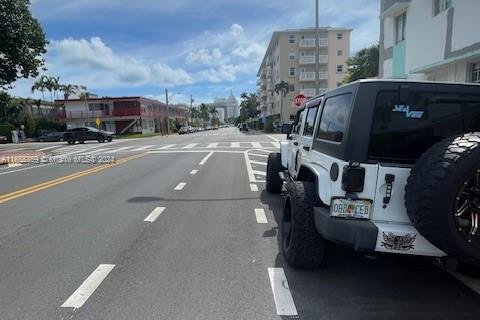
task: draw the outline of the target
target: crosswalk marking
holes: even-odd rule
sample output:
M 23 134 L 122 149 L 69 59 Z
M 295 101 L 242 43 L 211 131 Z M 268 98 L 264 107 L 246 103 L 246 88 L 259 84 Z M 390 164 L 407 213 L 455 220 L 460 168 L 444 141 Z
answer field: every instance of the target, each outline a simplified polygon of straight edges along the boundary
M 238 142 L 232 142 L 230 145 L 231 148 L 240 148 L 240 143 Z
M 157 148 L 157 150 L 169 149 L 174 147 L 178 144 L 170 144 Z
M 155 146 L 156 145 L 149 145 L 145 146 L 131 150 L 132 151 L 139 151 L 151 148 Z
M 218 143 L 209 143 L 207 147 L 208 148 L 216 148 L 218 145 Z
M 252 147 L 257 148 L 262 148 L 262 145 L 258 142 L 251 142 L 252 146 Z
M 117 149 L 111 151 L 108 153 L 115 153 L 129 149 L 133 148 L 132 146 L 128 146 L 126 147 L 121 147 Z
M 277 142 L 269 142 L 275 147 L 279 147 L 279 143 Z
M 104 153 L 107 151 L 113 149 L 111 148 L 99 148 L 101 149 L 85 150 L 87 152 L 81 153 L 80 152 L 79 156 L 86 155 L 91 155 L 95 154 Z
M 193 144 L 189 144 L 183 147 L 183 149 L 189 149 L 193 148 L 199 144 L 197 143 L 191 143 Z

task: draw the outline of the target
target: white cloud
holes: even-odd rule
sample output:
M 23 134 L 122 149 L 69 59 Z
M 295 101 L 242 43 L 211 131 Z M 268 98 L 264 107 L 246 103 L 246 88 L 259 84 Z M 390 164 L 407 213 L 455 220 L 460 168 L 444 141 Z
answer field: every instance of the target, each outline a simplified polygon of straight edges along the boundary
M 165 64 L 160 63 L 153 65 L 152 70 L 153 81 L 167 85 L 190 84 L 194 82 L 191 76 L 184 70 L 180 68 L 174 69 Z
M 222 53 L 219 48 L 208 49 L 202 48 L 195 51 L 189 52 L 186 58 L 186 62 L 190 64 L 212 65 L 220 63 L 224 58 Z

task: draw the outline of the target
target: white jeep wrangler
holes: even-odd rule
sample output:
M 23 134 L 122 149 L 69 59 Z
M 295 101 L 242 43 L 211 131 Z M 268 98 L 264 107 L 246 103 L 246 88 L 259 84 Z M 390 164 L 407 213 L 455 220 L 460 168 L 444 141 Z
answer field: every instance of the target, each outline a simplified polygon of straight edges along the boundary
M 298 110 L 293 124 L 285 125 L 282 131 L 287 134 L 287 140 L 281 142 L 281 153 L 269 154 L 267 169 L 266 190 L 271 193 L 280 193 L 285 184 L 284 205 L 281 227 L 283 254 L 290 265 L 301 268 L 314 268 L 321 265 L 327 241 L 347 246 L 361 252 L 384 252 L 442 257 L 448 255 L 471 265 L 480 266 L 480 85 L 381 80 L 364 80 L 340 87 L 309 100 Z

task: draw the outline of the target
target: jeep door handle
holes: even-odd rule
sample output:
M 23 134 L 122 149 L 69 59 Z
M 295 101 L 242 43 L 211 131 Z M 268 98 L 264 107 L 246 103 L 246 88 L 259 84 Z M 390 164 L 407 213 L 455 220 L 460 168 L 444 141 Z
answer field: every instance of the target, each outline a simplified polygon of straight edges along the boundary
M 311 150 L 310 149 L 310 147 L 308 146 L 303 146 L 303 149 L 307 151 Z
M 298 142 L 297 143 L 296 141 L 292 143 L 296 146 L 298 146 Z

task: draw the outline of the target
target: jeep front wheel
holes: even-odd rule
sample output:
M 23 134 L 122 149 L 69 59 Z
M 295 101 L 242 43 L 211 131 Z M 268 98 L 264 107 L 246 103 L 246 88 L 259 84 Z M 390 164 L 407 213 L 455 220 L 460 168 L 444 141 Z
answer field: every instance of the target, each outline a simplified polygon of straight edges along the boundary
M 279 172 L 283 169 L 281 162 L 281 153 L 270 153 L 268 156 L 266 178 L 266 190 L 271 193 L 277 194 L 281 192 L 283 183 L 279 176 Z
M 315 186 L 312 182 L 297 181 L 288 183 L 286 187 L 287 191 L 285 199 L 281 225 L 282 245 L 282 250 L 285 258 L 290 266 L 303 269 L 312 269 L 320 267 L 324 257 L 325 249 L 325 240 L 316 230 L 314 220 Z
M 480 266 L 480 133 L 470 133 L 459 136 L 448 138 L 434 145 L 419 158 L 409 176 L 405 191 L 405 200 L 408 216 L 422 235 L 445 253 L 467 263 Z

